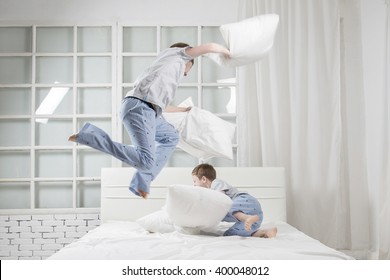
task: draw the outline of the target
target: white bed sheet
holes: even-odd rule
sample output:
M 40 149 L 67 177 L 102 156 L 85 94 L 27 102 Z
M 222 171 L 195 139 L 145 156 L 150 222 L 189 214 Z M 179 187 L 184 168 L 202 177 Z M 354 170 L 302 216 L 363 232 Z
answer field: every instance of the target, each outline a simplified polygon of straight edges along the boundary
M 263 227 L 277 226 L 278 230 L 277 236 L 271 239 L 233 236 L 228 237 L 211 235 L 190 235 L 179 232 L 165 233 L 149 233 L 135 222 L 113 222 L 105 223 L 88 233 L 77 241 L 68 245 L 47 259 L 54 260 L 93 260 L 102 259 L 107 260 L 152 259 L 162 259 L 166 260 L 175 259 L 185 260 L 192 259 L 196 260 L 203 259 L 211 260 L 236 259 L 248 259 L 252 260 L 259 259 L 282 260 L 296 259 L 300 260 L 319 259 L 323 260 L 332 259 L 353 259 L 343 253 L 328 247 L 299 231 L 285 222 L 280 222 L 269 224 L 264 224 Z M 222 233 L 228 225 L 222 222 L 214 234 Z

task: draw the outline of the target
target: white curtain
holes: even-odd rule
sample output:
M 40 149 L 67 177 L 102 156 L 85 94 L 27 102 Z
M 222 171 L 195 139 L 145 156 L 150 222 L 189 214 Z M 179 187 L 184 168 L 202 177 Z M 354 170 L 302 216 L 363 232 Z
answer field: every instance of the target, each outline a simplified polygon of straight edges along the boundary
M 390 259 L 390 170 L 390 97 L 390 1 L 387 1 L 386 25 L 386 46 L 385 51 L 386 55 L 385 75 L 385 88 L 382 100 L 383 102 L 381 107 L 383 110 L 383 116 L 384 116 L 381 127 L 383 127 L 383 141 L 384 149 L 381 160 L 384 164 L 383 168 L 380 173 L 380 183 L 381 187 L 380 192 L 379 199 L 379 241 L 378 250 L 380 259 Z
M 366 105 L 367 95 L 364 91 L 364 78 L 360 21 L 360 0 L 355 0 L 241 0 L 239 9 L 241 18 L 268 13 L 277 13 L 281 17 L 274 46 L 269 55 L 259 63 L 239 68 L 239 135 L 246 135 L 239 138 L 239 164 L 243 166 L 285 166 L 287 171 L 288 222 L 311 236 L 334 248 L 347 251 L 359 258 L 369 258 L 373 240 L 372 234 L 380 235 L 378 248 L 389 248 L 389 182 L 387 169 L 382 169 L 383 185 L 372 186 L 377 189 L 382 187 L 381 221 L 377 223 L 383 230 L 373 230 L 372 203 L 379 203 L 372 200 L 368 175 L 370 163 L 368 159 Z M 385 152 L 381 163 L 388 162 L 388 142 L 383 141 L 381 149 Z M 388 113 L 380 121 L 388 126 Z

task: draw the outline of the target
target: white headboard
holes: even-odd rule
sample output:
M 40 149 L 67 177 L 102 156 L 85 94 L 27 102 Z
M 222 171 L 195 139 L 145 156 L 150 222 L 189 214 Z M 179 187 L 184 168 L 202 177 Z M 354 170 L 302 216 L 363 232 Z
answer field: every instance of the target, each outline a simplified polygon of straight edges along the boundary
M 102 168 L 101 179 L 102 188 L 101 191 L 101 218 L 102 222 L 111 220 L 134 221 L 141 217 L 161 209 L 165 202 L 168 186 L 175 184 L 193 185 L 191 173 L 193 168 L 188 167 L 168 167 L 163 169 L 157 177 L 152 183 L 150 193 L 147 200 L 145 200 L 136 196 L 128 189 L 130 181 L 135 171 L 135 168 Z M 277 167 L 221 167 L 216 169 L 217 173 L 217 177 L 227 182 L 233 186 L 246 191 L 255 197 L 260 201 L 264 214 L 264 221 L 286 221 L 285 168 Z

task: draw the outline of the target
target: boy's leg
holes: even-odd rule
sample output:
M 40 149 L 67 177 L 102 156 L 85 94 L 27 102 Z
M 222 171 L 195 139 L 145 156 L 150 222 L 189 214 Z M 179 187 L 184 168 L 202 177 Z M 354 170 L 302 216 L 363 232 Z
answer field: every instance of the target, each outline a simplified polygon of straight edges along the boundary
M 156 121 L 155 112 L 147 103 L 135 98 L 127 98 L 123 101 L 120 115 L 123 124 L 128 134 L 131 141 L 131 145 L 125 145 L 132 153 L 133 162 L 127 163 L 139 170 L 149 170 L 155 163 L 155 145 Z
M 180 137 L 179 132 L 175 129 L 173 125 L 169 123 L 161 116 L 157 118 L 156 123 L 157 128 L 155 137 L 157 143 L 156 152 L 156 163 L 152 171 L 152 181 L 159 174 L 161 170 L 166 164 L 176 147 L 179 142 Z
M 155 140 L 157 144 L 156 146 L 155 163 L 150 170 L 143 171 L 138 169 L 131 182 L 130 189 L 134 192 L 137 188 L 145 189 L 146 186 L 150 186 L 151 181 L 153 181 L 160 172 L 165 165 L 168 160 L 175 149 L 179 141 L 179 136 L 178 132 L 170 123 L 166 122 L 164 118 L 160 116 L 156 120 L 156 129 Z
M 135 194 L 144 198 L 146 198 L 149 192 L 151 180 L 146 177 L 148 176 L 141 176 L 140 171 L 147 173 L 152 169 L 155 164 L 155 146 L 156 124 L 156 120 L 155 111 L 150 106 L 150 105 L 136 98 L 126 98 L 122 104 L 121 113 L 122 122 L 128 133 L 132 144 L 130 147 L 134 148 L 139 153 L 138 162 L 130 165 L 136 168 L 137 170 L 130 183 L 129 189 Z
M 257 199 L 252 196 L 248 194 L 242 194 L 233 199 L 233 202 L 228 214 L 225 216 L 224 221 L 231 222 L 237 222 L 223 234 L 227 236 L 230 235 L 248 236 L 252 236 L 253 233 L 255 233 L 262 223 L 263 217 L 261 206 Z
M 118 142 L 112 141 L 108 134 L 99 128 L 89 123 L 85 124 L 78 134 L 74 137 L 77 143 L 83 144 L 111 155 L 120 160 L 136 168 L 143 169 L 147 169 L 154 164 L 154 141 L 148 139 L 150 133 L 153 140 L 154 138 L 154 133 L 155 119 L 153 114 L 144 109 L 142 103 L 131 104 L 132 111 L 127 110 L 121 116 L 124 124 L 130 135 L 133 145 L 131 146 Z M 73 135 L 68 139 L 72 141 Z M 145 107 L 155 112 L 146 105 Z
M 140 166 L 141 168 L 148 165 L 150 161 L 154 161 L 153 160 L 150 155 L 139 151 L 139 150 L 132 146 L 126 145 L 125 144 L 113 141 L 110 137 L 106 132 L 90 123 L 86 123 L 82 128 L 76 135 L 72 135 L 69 140 L 75 139 L 75 142 L 85 145 L 100 151 L 108 154 L 130 165 L 135 167 Z

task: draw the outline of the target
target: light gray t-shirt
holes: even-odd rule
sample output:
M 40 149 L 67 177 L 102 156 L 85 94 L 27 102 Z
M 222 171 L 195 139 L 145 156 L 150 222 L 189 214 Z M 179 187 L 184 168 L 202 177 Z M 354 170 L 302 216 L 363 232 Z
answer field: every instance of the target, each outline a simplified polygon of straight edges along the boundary
M 141 74 L 135 81 L 133 90 L 129 91 L 126 96 L 132 96 L 153 104 L 157 111 L 157 115 L 160 115 L 165 108 L 173 101 L 178 85 L 184 74 L 185 68 L 185 64 L 194 58 L 185 53 L 186 48 L 169 48 L 161 52 L 151 66 L 145 70 Z
M 210 189 L 211 188 L 212 190 L 221 191 L 222 191 L 232 199 L 233 199 L 239 195 L 240 194 L 246 193 L 247 192 L 240 191 L 236 188 L 230 185 L 224 181 L 217 179 L 216 179 L 212 181 Z

